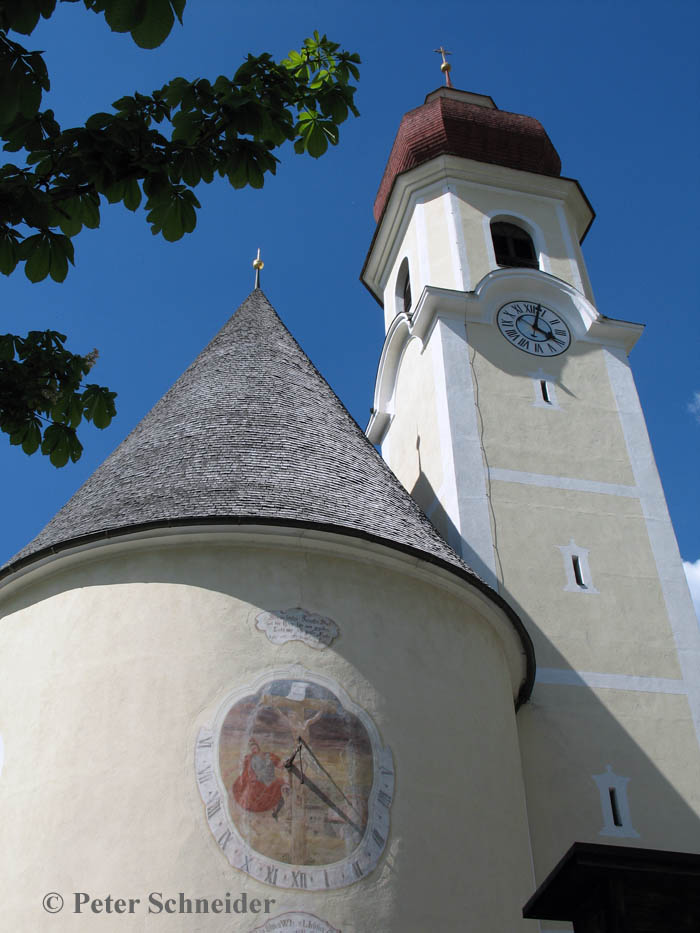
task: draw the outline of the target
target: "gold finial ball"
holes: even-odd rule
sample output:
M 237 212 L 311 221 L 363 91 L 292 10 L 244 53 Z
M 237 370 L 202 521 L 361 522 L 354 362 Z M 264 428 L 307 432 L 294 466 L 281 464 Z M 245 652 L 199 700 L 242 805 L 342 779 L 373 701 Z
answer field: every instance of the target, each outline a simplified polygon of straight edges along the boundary
M 441 71 L 444 73 L 449 72 L 451 69 L 451 65 L 448 61 L 444 61 L 440 66 Z
M 264 262 L 259 258 L 255 258 L 257 259 L 254 259 L 252 264 L 254 269 L 258 270 L 262 270 L 264 267 Z

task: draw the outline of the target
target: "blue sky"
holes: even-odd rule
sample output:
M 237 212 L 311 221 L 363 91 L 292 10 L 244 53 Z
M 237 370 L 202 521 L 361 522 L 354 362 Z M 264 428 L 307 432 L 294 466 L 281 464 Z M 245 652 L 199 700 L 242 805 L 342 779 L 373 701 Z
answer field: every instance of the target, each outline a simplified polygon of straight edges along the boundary
M 285 2 L 234 3 L 229 0 L 189 0 L 184 25 L 157 51 L 138 50 L 128 36 L 111 34 L 101 18 L 67 3 L 29 38 L 26 46 L 45 50 L 53 82 L 48 102 L 64 127 L 76 123 L 128 92 L 149 92 L 176 75 L 210 77 L 233 72 L 249 50 L 283 57 L 316 28 L 363 57 L 357 101 L 362 117 L 343 126 L 339 147 L 317 162 L 286 149 L 278 174 L 260 191 L 234 191 L 221 180 L 197 191 L 203 206 L 196 231 L 174 245 L 152 236 L 141 210 L 134 215 L 119 206 L 105 207 L 101 229 L 82 232 L 76 241 L 76 264 L 65 283 L 30 284 L 21 272 L 0 281 L 5 331 L 52 328 L 65 332 L 76 353 L 100 348 L 100 361 L 91 376 L 118 392 L 119 419 L 107 431 L 83 430 L 84 456 L 79 463 L 57 471 L 44 459 L 1 444 L 0 456 L 6 493 L 0 537 L 0 560 L 5 560 L 32 538 L 181 373 L 253 287 L 251 261 L 260 245 L 265 263 L 262 287 L 296 337 L 362 426 L 366 425 L 383 334 L 381 311 L 358 278 L 373 232 L 372 204 L 401 115 L 442 82 L 434 47 L 451 48 L 454 86 L 491 95 L 500 108 L 538 117 L 561 155 L 564 175 L 579 179 L 598 215 L 583 247 L 600 312 L 648 325 L 632 357 L 633 368 L 683 557 L 692 562 L 700 560 L 700 528 L 697 483 L 700 425 L 698 349 L 700 265 L 697 260 L 698 172 L 699 8 L 695 2 L 565 2 L 424 4 Z

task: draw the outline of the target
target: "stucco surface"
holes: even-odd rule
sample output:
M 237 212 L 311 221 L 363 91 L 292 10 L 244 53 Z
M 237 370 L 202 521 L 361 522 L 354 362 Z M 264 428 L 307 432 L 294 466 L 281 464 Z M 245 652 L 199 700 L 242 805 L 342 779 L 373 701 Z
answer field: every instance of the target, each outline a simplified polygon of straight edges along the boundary
M 509 345 L 494 325 L 471 324 L 469 328 L 470 341 L 475 349 L 474 370 L 479 387 L 479 403 L 484 423 L 484 445 L 490 466 L 548 475 L 571 477 L 613 484 L 635 485 L 615 400 L 611 390 L 602 348 L 575 342 L 566 354 L 544 360 L 522 352 Z M 555 386 L 557 408 L 536 406 L 533 382 L 540 369 Z
M 498 548 L 503 574 L 503 595 L 522 609 L 534 642 L 539 666 L 646 676 L 680 678 L 676 649 L 639 501 L 635 499 L 495 481 L 490 488 L 498 534 Z M 559 548 L 568 545 L 573 536 L 577 545 L 588 549 L 592 592 L 568 592 L 565 559 Z
M 429 511 L 443 482 L 442 451 L 438 427 L 435 394 L 435 381 L 432 369 L 432 356 L 417 338 L 409 342 L 405 349 L 394 396 L 394 416 L 388 434 L 391 456 L 391 467 L 397 477 L 411 493 L 424 511 Z
M 0 684 L 6 759 L 0 787 L 4 844 L 1 853 L 5 919 L 17 933 L 45 928 L 40 899 L 46 891 L 142 896 L 152 890 L 212 897 L 244 891 L 251 897 L 275 897 L 277 911 L 307 909 L 348 933 L 460 929 L 465 913 L 484 932 L 532 928 L 518 913 L 531 890 L 525 809 L 511 688 L 500 642 L 487 623 L 449 592 L 367 562 L 287 548 L 154 544 L 107 547 L 50 574 L 6 598 L 0 645 L 9 673 Z M 194 775 L 194 740 L 228 691 L 269 670 L 296 664 L 336 680 L 371 717 L 394 757 L 396 783 L 388 846 L 376 870 L 361 882 L 339 890 L 305 895 L 264 885 L 228 866 L 207 826 Z M 321 652 L 296 641 L 276 646 L 254 627 L 257 612 L 301 605 L 336 621 L 341 633 L 331 647 Z M 192 918 L 169 916 L 167 929 L 249 930 L 254 919 L 209 916 L 192 925 Z M 51 931 L 83 929 L 85 918 L 64 913 L 51 918 Z M 162 919 L 138 915 L 129 930 L 161 929 Z M 101 916 L 100 929 L 125 929 L 124 918 Z
M 537 684 L 531 702 L 518 718 L 535 868 L 539 884 L 566 850 L 560 839 L 696 852 L 700 849 L 700 795 L 695 777 L 700 769 L 700 757 L 686 696 L 656 693 Z M 629 778 L 627 787 L 631 824 L 638 837 L 600 835 L 604 825 L 599 789 L 592 776 L 604 773 L 609 764 L 615 774 Z

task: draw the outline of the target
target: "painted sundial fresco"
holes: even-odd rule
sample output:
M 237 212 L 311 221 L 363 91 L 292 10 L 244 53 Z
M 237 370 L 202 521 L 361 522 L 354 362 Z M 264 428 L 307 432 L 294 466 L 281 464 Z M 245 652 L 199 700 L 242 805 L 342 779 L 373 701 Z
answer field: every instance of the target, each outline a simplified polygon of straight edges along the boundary
M 369 715 L 352 701 L 338 683 L 296 668 L 267 675 L 251 685 L 231 693 L 221 708 L 212 727 L 204 727 L 198 735 L 195 762 L 200 793 L 205 804 L 210 829 L 232 865 L 271 885 L 309 890 L 340 887 L 357 881 L 374 868 L 387 842 L 394 778 L 391 751 L 381 745 L 378 733 Z

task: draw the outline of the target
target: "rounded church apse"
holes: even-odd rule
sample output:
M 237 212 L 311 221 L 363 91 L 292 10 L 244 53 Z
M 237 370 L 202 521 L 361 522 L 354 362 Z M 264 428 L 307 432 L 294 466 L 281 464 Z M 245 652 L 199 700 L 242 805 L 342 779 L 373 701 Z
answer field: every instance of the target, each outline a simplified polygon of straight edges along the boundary
M 212 726 L 202 728 L 197 737 L 195 763 L 199 790 L 205 805 L 209 829 L 231 864 L 261 881 L 281 887 L 315 890 L 341 887 L 359 880 L 374 869 L 387 841 L 394 777 L 391 749 L 382 746 L 376 727 L 367 713 L 354 703 L 336 681 L 297 668 L 268 673 L 252 684 L 231 692 L 219 710 Z

